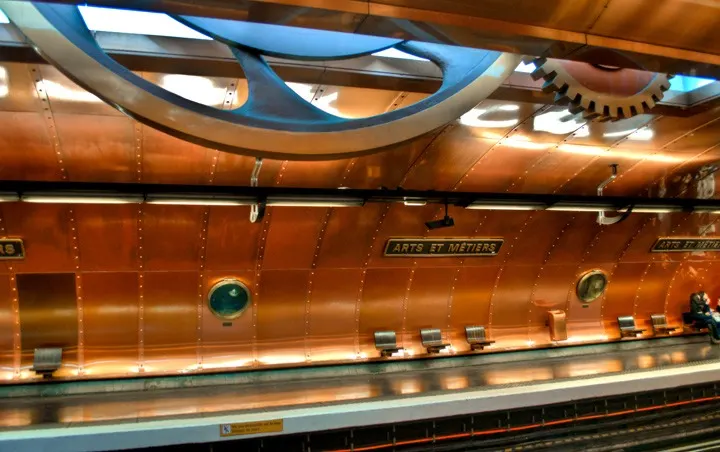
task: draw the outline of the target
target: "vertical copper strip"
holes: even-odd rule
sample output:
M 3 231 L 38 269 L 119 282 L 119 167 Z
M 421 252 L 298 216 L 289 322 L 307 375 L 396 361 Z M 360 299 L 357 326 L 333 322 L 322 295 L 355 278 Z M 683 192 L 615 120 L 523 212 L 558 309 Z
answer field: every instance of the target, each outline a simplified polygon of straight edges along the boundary
M 548 250 L 544 259 L 539 269 L 532 288 L 530 296 L 530 301 L 528 309 L 528 318 L 532 318 L 532 313 L 535 297 L 537 287 L 542 278 L 546 266 L 550 260 L 554 249 L 557 247 L 564 234 L 576 217 L 573 215 L 559 232 Z M 530 331 L 530 327 L 528 327 L 528 342 L 531 338 Z M 567 317 L 569 310 L 566 306 L 565 312 Z
M 492 333 L 492 325 L 495 295 L 505 267 L 513 251 L 515 243 L 523 232 L 525 228 L 534 217 L 535 213 L 534 212 L 527 215 L 527 218 L 518 231 L 512 242 L 508 244 L 508 249 L 497 273 L 496 278 L 490 297 L 488 324 L 488 330 Z M 528 319 L 528 331 L 530 327 L 531 319 Z
M 141 204 L 138 210 L 137 224 L 138 234 L 138 252 L 137 256 L 138 262 L 138 372 L 144 372 L 144 287 L 144 261 L 143 238 L 144 210 Z
M 363 295 L 365 279 L 367 274 L 367 270 L 379 232 L 389 212 L 391 206 L 388 202 L 385 206 L 378 219 L 375 230 L 372 236 L 366 257 L 363 264 L 359 287 L 358 295 L 356 300 L 355 311 L 355 340 L 356 352 L 359 356 L 360 350 L 359 336 L 360 332 L 360 305 Z
M 405 172 L 399 184 L 402 188 L 413 170 L 422 159 L 427 152 L 437 147 L 444 137 L 457 127 L 457 121 L 445 126 L 440 133 L 436 135 L 411 164 Z M 410 345 L 404 343 L 407 329 L 406 326 L 408 304 L 413 282 L 418 263 L 417 259 L 414 259 L 411 265 L 411 270 L 409 274 L 404 297 L 402 304 L 402 325 L 401 334 L 402 346 L 409 349 Z M 396 100 L 392 105 L 392 109 L 396 109 L 400 100 Z M 423 237 L 427 239 L 429 230 L 425 230 Z M 444 207 L 438 209 L 439 212 L 444 212 Z M 434 214 L 432 218 L 436 218 Z
M 57 161 L 61 180 L 68 180 L 68 176 L 64 164 L 64 158 L 50 102 L 41 72 L 40 66 L 36 65 L 29 66 L 35 89 L 37 96 L 41 100 L 43 109 L 42 113 L 43 119 L 49 132 L 49 136 Z
M 143 204 L 138 206 L 137 227 L 138 248 L 137 252 L 138 272 L 138 359 L 137 372 L 144 372 L 144 273 L 143 227 L 144 213 Z M 134 127 L 134 132 L 135 144 L 134 148 L 136 171 L 136 179 L 138 183 L 143 181 L 143 126 L 139 122 L 135 122 Z
M 201 370 L 203 365 L 202 356 L 202 332 L 205 297 L 207 290 L 205 281 L 205 270 L 207 250 L 207 246 L 210 212 L 210 207 L 205 207 L 203 214 L 200 235 L 199 272 L 198 291 L 197 314 L 197 342 L 196 346 L 197 368 Z
M 263 221 L 255 268 L 255 278 L 253 290 L 254 293 L 252 299 L 253 308 L 252 313 L 252 321 L 253 335 L 252 346 L 253 366 L 258 366 L 257 333 L 257 322 L 258 300 L 260 292 L 261 276 L 266 245 L 268 235 L 272 216 L 272 209 L 266 209 Z M 275 185 L 280 185 L 286 169 L 288 165 L 288 161 L 284 161 L 281 166 L 275 181 Z
M 304 319 L 305 323 L 304 336 L 304 341 L 305 357 L 308 362 L 311 360 L 310 335 L 310 325 L 312 290 L 318 258 L 329 220 L 333 211 L 333 208 L 328 208 L 323 219 L 319 233 L 316 242 L 316 246 L 314 250 L 310 274 L 308 280 L 308 291 L 305 304 L 305 308 Z
M 143 157 L 142 148 L 143 132 L 142 125 L 138 122 L 134 122 L 134 132 L 135 144 L 134 148 L 136 173 L 136 182 L 142 182 L 143 178 Z
M 205 298 L 205 294 L 209 291 L 206 286 L 205 269 L 207 253 L 207 245 L 210 214 L 210 207 L 205 207 L 203 212 L 200 235 L 199 270 L 197 310 L 197 324 L 196 353 L 197 369 L 201 370 L 203 366 L 202 342 L 203 338 L 203 321 Z M 221 110 L 231 110 L 236 92 L 237 80 L 227 86 Z M 213 186 L 219 158 L 219 150 L 213 150 L 213 157 L 211 163 L 210 171 L 207 182 L 208 184 Z
M 11 306 L 13 321 L 12 333 L 13 337 L 13 379 L 20 379 L 21 353 L 21 339 L 20 318 L 16 276 L 13 261 L 7 261 L 8 272 L 11 302 Z M 5 225 L 4 216 L 0 210 L 0 236 L 7 237 L 7 231 Z
M 75 273 L 75 285 L 77 309 L 78 329 L 78 342 L 77 357 L 78 363 L 77 374 L 80 376 L 84 375 L 84 321 L 83 304 L 82 277 L 80 269 L 80 253 L 79 234 L 74 211 L 71 207 L 68 212 L 70 225 L 73 251 L 73 261 Z

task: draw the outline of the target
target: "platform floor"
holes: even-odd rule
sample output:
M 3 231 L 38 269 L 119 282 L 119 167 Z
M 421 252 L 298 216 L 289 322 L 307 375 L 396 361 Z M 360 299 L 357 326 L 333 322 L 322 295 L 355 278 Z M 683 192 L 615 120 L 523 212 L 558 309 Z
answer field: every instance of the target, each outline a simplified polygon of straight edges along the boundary
M 566 379 L 573 380 L 645 370 L 672 368 L 692 364 L 707 364 L 720 360 L 720 346 L 714 346 L 704 337 L 658 340 L 577 348 L 580 354 L 571 348 L 563 349 L 564 356 L 552 358 L 549 351 L 514 352 L 506 354 L 506 362 L 483 363 L 481 356 L 471 362 L 461 358 L 445 360 L 426 360 L 422 368 L 401 372 L 386 372 L 378 364 L 356 365 L 369 367 L 364 374 L 335 377 L 312 378 L 312 370 L 274 371 L 278 381 L 273 381 L 273 373 L 260 382 L 162 390 L 85 394 L 65 396 L 0 398 L 0 441 L 4 434 L 14 431 L 63 425 L 72 426 L 143 421 L 217 415 L 225 413 L 246 413 L 274 411 L 290 407 L 322 406 L 343 403 L 372 401 L 498 388 L 541 383 Z M 435 361 L 445 361 L 442 368 L 432 368 Z M 494 355 L 493 361 L 501 360 L 502 355 Z M 110 381 L 105 385 L 122 384 Z M 288 380 L 288 372 L 295 374 Z

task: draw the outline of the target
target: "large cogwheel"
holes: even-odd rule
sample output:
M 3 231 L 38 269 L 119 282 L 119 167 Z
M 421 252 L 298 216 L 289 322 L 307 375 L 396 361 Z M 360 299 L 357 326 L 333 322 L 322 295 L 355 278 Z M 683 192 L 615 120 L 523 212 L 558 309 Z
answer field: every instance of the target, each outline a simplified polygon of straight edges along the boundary
M 540 57 L 529 59 L 537 68 L 530 74 L 535 81 L 542 78 L 545 82 L 541 90 L 546 93 L 555 93 L 555 103 L 569 106 L 569 111 L 573 114 L 581 114 L 586 119 L 598 119 L 599 121 L 618 120 L 649 112 L 664 96 L 664 92 L 670 88 L 670 79 L 673 75 L 653 73 L 636 69 L 617 68 L 578 62 L 552 59 Z

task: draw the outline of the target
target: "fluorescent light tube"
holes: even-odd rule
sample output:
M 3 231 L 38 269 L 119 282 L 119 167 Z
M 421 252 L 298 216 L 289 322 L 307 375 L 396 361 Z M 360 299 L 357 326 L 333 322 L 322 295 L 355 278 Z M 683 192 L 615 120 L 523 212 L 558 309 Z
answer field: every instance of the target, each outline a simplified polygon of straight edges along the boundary
M 136 195 L 105 193 L 81 192 L 29 192 L 21 195 L 20 200 L 24 202 L 39 203 L 66 203 L 89 204 L 119 204 L 142 203 L 144 199 L 142 195 Z
M 146 198 L 146 204 L 176 205 L 214 206 L 239 206 L 256 204 L 257 200 L 251 197 L 244 197 L 228 195 L 219 195 L 183 194 L 164 194 L 160 195 L 148 194 Z
M 20 198 L 18 194 L 13 192 L 0 192 L 0 202 L 16 202 L 20 200 Z
M 541 203 L 524 203 L 516 201 L 501 202 L 499 201 L 476 201 L 465 207 L 466 209 L 477 210 L 498 210 L 519 211 L 542 210 L 546 209 L 546 205 Z
M 615 207 L 611 205 L 603 205 L 599 204 L 595 205 L 591 204 L 569 203 L 557 203 L 549 207 L 545 210 L 553 211 L 576 212 L 610 212 L 617 211 Z
M 289 197 L 274 196 L 276 197 L 268 197 L 267 202 L 267 206 L 298 207 L 358 207 L 363 206 L 365 202 L 362 198 L 346 198 L 322 197 L 318 198 L 297 196 Z

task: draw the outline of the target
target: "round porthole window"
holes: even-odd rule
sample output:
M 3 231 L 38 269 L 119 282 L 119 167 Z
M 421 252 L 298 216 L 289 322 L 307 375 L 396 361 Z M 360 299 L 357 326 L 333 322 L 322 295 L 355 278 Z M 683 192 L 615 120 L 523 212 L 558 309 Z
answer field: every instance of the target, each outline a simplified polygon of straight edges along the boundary
M 222 319 L 230 320 L 239 317 L 249 305 L 251 296 L 250 292 L 246 285 L 240 281 L 235 279 L 224 279 L 213 286 L 210 290 L 208 296 L 208 305 L 211 312 Z
M 592 302 L 603 294 L 607 285 L 607 278 L 604 272 L 598 270 L 594 270 L 583 275 L 580 279 L 577 286 L 577 295 L 580 300 L 584 302 Z

